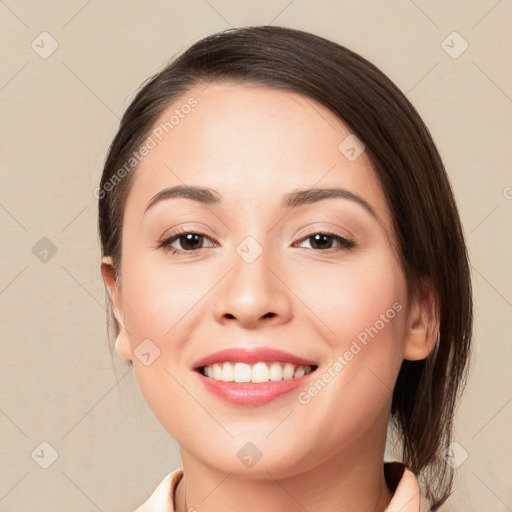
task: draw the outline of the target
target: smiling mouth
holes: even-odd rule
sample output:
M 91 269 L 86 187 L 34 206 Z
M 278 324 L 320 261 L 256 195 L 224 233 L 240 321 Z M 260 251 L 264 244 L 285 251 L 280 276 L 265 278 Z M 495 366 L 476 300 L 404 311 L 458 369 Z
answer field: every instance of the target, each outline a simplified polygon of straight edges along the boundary
M 207 378 L 217 381 L 239 383 L 262 383 L 296 379 L 305 376 L 314 371 L 319 367 L 316 365 L 305 365 L 295 364 L 288 362 L 266 361 L 262 361 L 251 364 L 241 362 L 227 361 L 196 368 L 195 370 Z

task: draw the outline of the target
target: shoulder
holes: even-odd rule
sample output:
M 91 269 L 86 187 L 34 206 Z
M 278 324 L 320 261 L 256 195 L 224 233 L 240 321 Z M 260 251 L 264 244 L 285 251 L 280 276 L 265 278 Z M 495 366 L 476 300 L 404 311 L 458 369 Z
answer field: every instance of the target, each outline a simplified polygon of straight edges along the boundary
M 180 468 L 166 475 L 151 495 L 147 501 L 146 501 L 133 512 L 174 512 L 174 496 L 177 485 L 183 476 L 183 468 Z

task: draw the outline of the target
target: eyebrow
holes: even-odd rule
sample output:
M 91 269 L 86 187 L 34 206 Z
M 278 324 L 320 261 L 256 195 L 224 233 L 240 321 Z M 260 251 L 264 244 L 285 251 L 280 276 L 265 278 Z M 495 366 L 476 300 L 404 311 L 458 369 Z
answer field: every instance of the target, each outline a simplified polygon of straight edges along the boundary
M 339 188 L 310 188 L 312 189 L 295 190 L 285 195 L 282 200 L 281 205 L 282 208 L 293 208 L 331 198 L 341 198 L 350 200 L 358 204 L 367 210 L 378 221 L 378 217 L 373 207 L 363 198 L 345 189 Z M 179 185 L 173 187 L 167 188 L 160 191 L 150 200 L 144 211 L 145 214 L 152 206 L 161 201 L 174 198 L 187 198 L 206 205 L 216 205 L 221 203 L 221 195 L 215 190 L 203 187 L 188 185 Z

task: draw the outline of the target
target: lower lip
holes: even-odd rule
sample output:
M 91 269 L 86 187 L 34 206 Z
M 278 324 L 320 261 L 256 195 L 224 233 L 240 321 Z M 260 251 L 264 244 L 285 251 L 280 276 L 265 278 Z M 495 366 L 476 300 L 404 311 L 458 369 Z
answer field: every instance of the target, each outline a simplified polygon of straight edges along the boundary
M 201 372 L 195 371 L 208 391 L 230 403 L 237 405 L 253 406 L 265 404 L 271 402 L 279 397 L 289 393 L 304 384 L 315 371 L 313 371 L 301 377 L 277 381 L 270 381 L 263 383 L 256 383 L 248 382 L 242 383 L 218 381 L 205 376 Z

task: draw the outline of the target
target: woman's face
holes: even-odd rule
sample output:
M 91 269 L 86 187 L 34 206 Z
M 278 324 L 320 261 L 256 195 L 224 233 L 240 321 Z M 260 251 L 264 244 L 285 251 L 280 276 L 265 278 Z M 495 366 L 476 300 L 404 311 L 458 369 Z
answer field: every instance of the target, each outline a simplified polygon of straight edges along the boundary
M 408 326 L 407 286 L 393 249 L 390 212 L 365 150 L 353 140 L 347 127 L 325 107 L 298 94 L 251 85 L 216 83 L 195 88 L 166 110 L 156 124 L 147 153 L 140 161 L 126 203 L 122 235 L 121 291 L 112 290 L 117 317 L 124 326 L 116 346 L 120 354 L 133 360 L 134 371 L 147 402 L 163 426 L 191 457 L 223 472 L 266 474 L 284 477 L 345 453 L 351 448 L 384 438 L 394 384 L 404 355 Z M 213 393 L 195 366 L 200 359 L 221 350 L 235 348 L 253 349 L 268 346 L 314 363 L 318 367 L 285 394 L 258 402 L 229 400 Z M 219 201 L 209 203 L 177 195 L 152 201 L 162 190 L 179 186 L 206 187 Z M 339 196 L 301 202 L 304 194 L 283 205 L 283 200 L 298 190 L 309 192 L 319 189 L 343 189 Z M 182 235 L 160 248 L 159 244 L 177 232 Z M 251 468 L 247 454 L 258 460 Z

